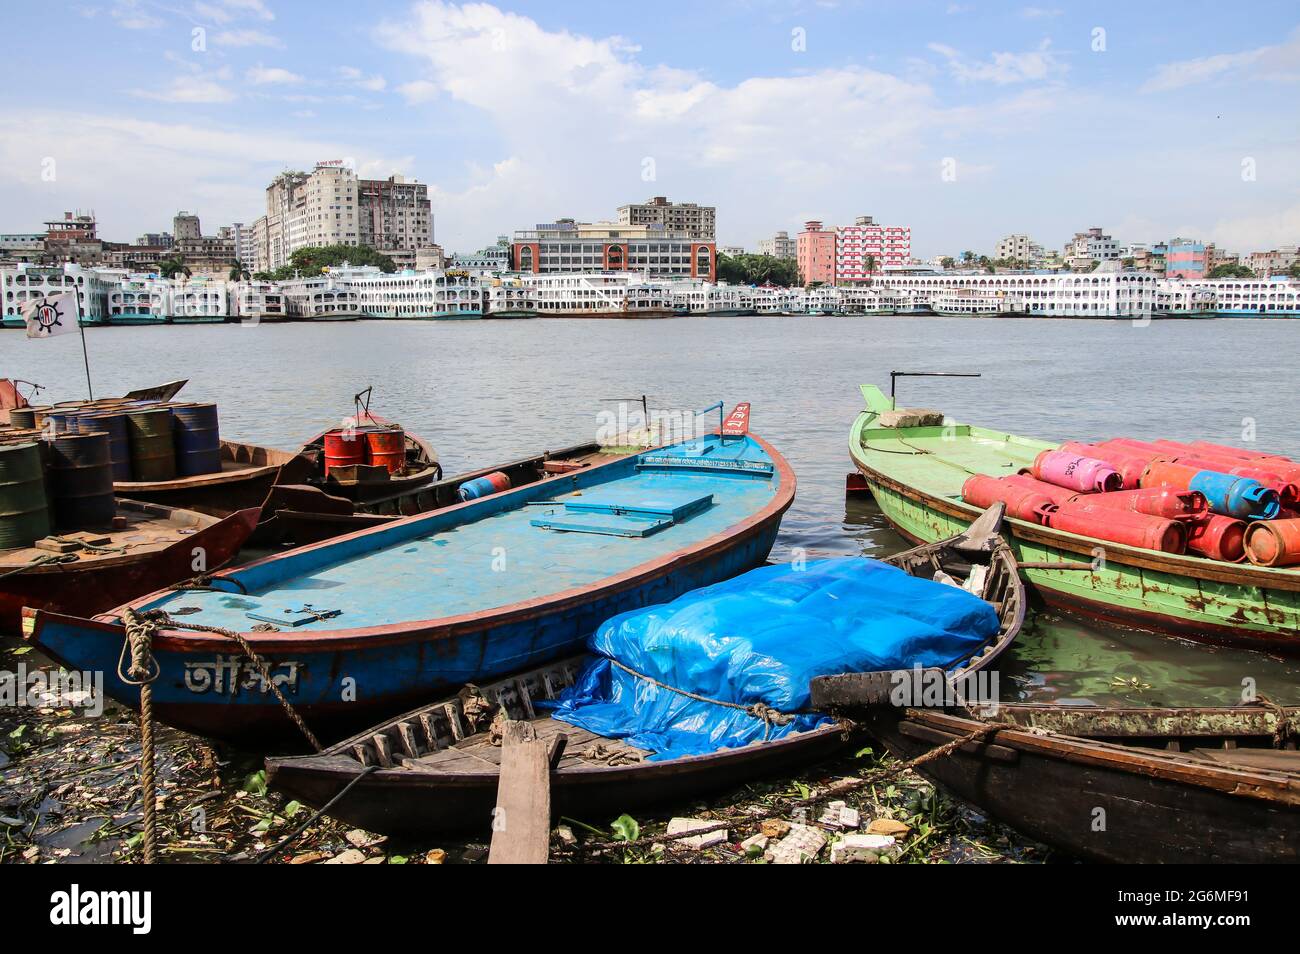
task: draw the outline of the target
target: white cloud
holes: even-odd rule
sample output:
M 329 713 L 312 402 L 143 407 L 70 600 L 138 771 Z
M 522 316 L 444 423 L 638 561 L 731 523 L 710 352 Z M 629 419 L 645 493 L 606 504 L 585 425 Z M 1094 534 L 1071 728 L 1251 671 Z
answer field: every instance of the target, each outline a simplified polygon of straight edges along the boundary
M 210 76 L 196 75 L 176 77 L 168 86 L 155 89 L 135 89 L 130 92 L 138 98 L 170 103 L 189 104 L 210 104 L 231 102 L 237 97 L 234 93 Z
M 110 12 L 112 19 L 121 27 L 134 30 L 153 29 L 162 25 L 163 20 L 150 12 L 137 0 L 117 0 Z
M 193 4 L 193 14 L 201 20 L 223 24 L 245 17 L 267 21 L 275 20 L 274 14 L 262 0 L 199 0 Z
M 1000 85 L 1025 82 L 1049 80 L 1065 73 L 1068 67 L 1050 49 L 1050 40 L 1044 39 L 1036 50 L 1018 53 L 1006 52 L 994 52 L 987 61 L 970 59 L 952 47 L 938 43 L 928 43 L 928 48 L 944 58 L 954 78 L 963 83 L 990 82 Z
M 1224 53 L 1168 63 L 1160 66 L 1152 77 L 1142 85 L 1141 91 L 1148 93 L 1166 92 L 1210 81 L 1217 78 L 1290 82 L 1300 81 L 1300 30 L 1295 30 L 1285 43 L 1232 53 Z
M 255 85 L 291 85 L 303 82 L 303 77 L 288 70 L 278 67 L 266 67 L 259 64 L 249 69 L 245 75 L 247 81 Z
M 1047 8 L 1030 6 L 1021 9 L 1021 16 L 1027 19 L 1044 19 L 1057 17 L 1063 15 L 1064 10 L 1057 8 Z
M 336 67 L 336 73 L 346 82 L 358 88 L 373 92 L 383 91 L 387 85 L 385 78 L 381 75 L 366 76 L 361 70 L 350 66 Z
M 437 97 L 439 91 L 436 84 L 426 80 L 418 80 L 396 86 L 396 91 L 405 98 L 408 103 L 414 105 L 431 101 Z
M 239 30 L 228 30 L 217 33 L 213 38 L 215 45 L 234 47 L 252 47 L 256 46 L 276 48 L 281 48 L 285 45 L 280 39 L 270 34 L 252 29 L 241 29 Z

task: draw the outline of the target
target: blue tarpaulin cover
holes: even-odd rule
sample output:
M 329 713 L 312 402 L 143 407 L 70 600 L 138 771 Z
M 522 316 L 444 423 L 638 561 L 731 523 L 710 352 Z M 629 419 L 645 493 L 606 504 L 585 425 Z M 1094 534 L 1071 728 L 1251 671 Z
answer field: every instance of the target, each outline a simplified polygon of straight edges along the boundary
M 999 622 L 993 606 L 954 586 L 909 576 L 895 567 L 865 558 L 835 558 L 807 562 L 800 570 L 791 565 L 767 565 L 731 580 L 688 593 L 671 602 L 621 614 L 606 621 L 589 640 L 596 657 L 555 703 L 554 717 L 608 738 L 619 738 L 662 759 L 701 754 L 810 729 L 828 720 L 823 715 L 808 713 L 810 680 L 819 675 L 931 666 L 952 668 L 998 634 Z M 785 713 L 804 713 L 785 726 L 770 725 L 751 713 L 686 697 L 610 664 L 610 658 L 661 683 L 705 697 L 749 706 L 759 702 Z

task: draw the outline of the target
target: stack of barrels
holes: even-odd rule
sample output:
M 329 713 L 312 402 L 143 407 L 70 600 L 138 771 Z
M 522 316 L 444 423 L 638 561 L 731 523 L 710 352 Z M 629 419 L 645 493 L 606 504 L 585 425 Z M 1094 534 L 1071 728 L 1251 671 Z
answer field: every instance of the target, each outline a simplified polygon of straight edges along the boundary
M 53 532 L 110 529 L 115 515 L 114 483 L 157 482 L 221 471 L 221 455 L 217 405 L 110 399 L 11 409 L 8 427 L 0 426 L 0 550 L 26 547 Z
M 330 430 L 324 435 L 325 469 L 326 477 L 342 468 L 360 465 L 383 466 L 389 474 L 398 474 L 406 467 L 405 450 L 405 433 L 401 428 L 389 426 L 360 426 Z

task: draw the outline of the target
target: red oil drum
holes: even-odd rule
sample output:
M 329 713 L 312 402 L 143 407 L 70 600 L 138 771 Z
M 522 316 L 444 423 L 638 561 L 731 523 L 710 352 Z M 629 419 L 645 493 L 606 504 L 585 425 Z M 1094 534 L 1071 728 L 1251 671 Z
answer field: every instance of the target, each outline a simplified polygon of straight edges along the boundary
M 1201 492 L 1164 487 L 1129 490 L 1106 493 L 1075 496 L 1070 500 L 1100 507 L 1134 512 L 1171 520 L 1197 520 L 1209 514 L 1208 501 Z
M 1187 542 L 1187 529 L 1182 523 L 1144 514 L 1098 506 L 1076 499 L 1062 505 L 1049 516 L 1048 525 L 1055 529 L 1142 548 L 1178 554 L 1185 552 Z
M 1141 475 L 1150 461 L 1145 457 L 1133 452 L 1127 452 L 1122 448 L 1115 448 L 1076 442 L 1067 442 L 1061 445 L 1061 450 L 1105 461 L 1119 473 L 1122 479 L 1122 489 L 1137 489 Z
M 1245 559 L 1244 539 L 1247 529 L 1247 522 L 1232 517 L 1211 514 L 1189 524 L 1187 551 L 1214 560 L 1236 563 Z
M 1026 521 L 1042 524 L 1047 522 L 1046 517 L 1054 507 L 1050 497 L 1029 487 L 984 475 L 973 475 L 966 480 L 962 488 L 962 498 L 966 502 L 985 509 L 997 502 L 1004 502 L 1008 515 Z
M 1288 519 L 1268 521 L 1252 521 L 1245 531 L 1245 552 L 1251 563 L 1262 566 L 1275 567 L 1300 564 L 1300 519 Z
M 367 445 L 367 463 L 374 465 L 384 465 L 390 474 L 400 473 L 405 468 L 405 434 L 401 428 L 375 428 L 366 430 L 365 436 Z
M 366 437 L 366 430 L 362 428 L 335 429 L 326 433 L 323 440 L 325 453 L 325 472 L 327 476 L 337 468 L 366 464 L 368 445 Z

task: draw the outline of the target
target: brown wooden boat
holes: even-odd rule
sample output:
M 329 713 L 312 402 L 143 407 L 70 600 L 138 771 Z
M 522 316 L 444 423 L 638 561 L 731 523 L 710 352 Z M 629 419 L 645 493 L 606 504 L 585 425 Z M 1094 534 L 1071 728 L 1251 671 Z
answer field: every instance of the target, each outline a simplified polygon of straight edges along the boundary
M 1122 863 L 1300 862 L 1300 753 L 1295 746 L 1300 733 L 1300 708 L 1257 705 L 1221 708 L 1113 708 L 1086 706 L 1004 704 L 982 719 L 964 711 L 839 704 L 814 682 L 813 701 L 831 711 L 849 712 L 862 729 L 900 759 L 909 759 L 979 729 L 991 719 L 1009 726 L 918 768 L 921 774 L 954 795 L 1030 837 L 1086 860 Z
M 195 576 L 201 568 L 215 569 L 235 556 L 255 526 L 259 510 L 253 508 L 222 518 L 150 503 L 119 499 L 114 529 L 98 533 L 69 533 L 56 538 L 70 548 L 62 554 L 34 547 L 0 551 L 0 634 L 19 635 L 21 610 L 30 607 L 89 616 L 103 612 L 143 594 Z
M 550 718 L 535 703 L 553 698 L 575 681 L 585 657 L 575 657 L 429 704 L 336 744 L 315 755 L 266 760 L 269 782 L 285 794 L 314 806 L 324 805 L 355 779 L 355 788 L 331 808 L 331 815 L 367 830 L 413 837 L 489 828 L 496 799 L 502 748 L 493 744 L 490 725 L 500 709 L 511 719 L 530 721 L 539 738 L 555 740 L 560 749 L 551 776 L 552 807 L 554 814 L 599 819 L 660 802 L 683 801 L 829 757 L 851 742 L 855 731 L 850 723 L 832 723 L 783 738 L 707 754 L 659 761 L 643 761 L 644 751 Z M 1014 639 L 1023 618 L 1024 592 L 1009 552 L 993 530 L 993 538 L 965 535 L 914 549 L 887 560 L 913 574 L 930 577 L 941 569 L 964 580 L 975 565 L 989 566 L 987 592 L 995 595 L 1003 625 L 996 638 L 960 668 L 969 673 L 989 666 Z
M 331 493 L 332 486 L 280 484 L 273 488 L 263 509 L 263 517 L 257 531 L 258 543 L 285 542 L 305 545 L 416 514 L 434 511 L 462 503 L 459 492 L 464 483 L 497 472 L 506 474 L 512 487 L 523 486 L 554 475 L 587 468 L 624 454 L 632 449 L 603 447 L 594 441 L 554 451 L 548 451 L 413 486 L 403 486 L 388 493 L 366 497 L 348 498 Z
M 114 493 L 121 497 L 223 516 L 250 508 L 260 508 L 276 482 L 302 483 L 310 477 L 316 464 L 307 455 L 238 442 L 221 440 L 221 471 L 157 481 L 120 481 L 114 483 Z

